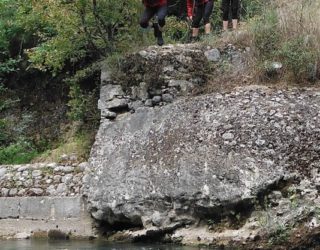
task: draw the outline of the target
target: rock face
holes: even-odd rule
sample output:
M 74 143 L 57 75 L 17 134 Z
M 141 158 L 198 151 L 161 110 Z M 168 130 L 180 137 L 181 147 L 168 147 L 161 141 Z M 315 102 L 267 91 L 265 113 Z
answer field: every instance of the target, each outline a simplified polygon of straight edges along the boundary
M 227 62 L 237 75 L 246 68 L 243 52 L 230 45 L 224 50 L 190 45 L 188 46 L 168 46 L 161 49 L 147 49 L 129 56 L 122 66 L 125 77 L 105 80 L 109 85 L 101 90 L 111 89 L 110 93 L 101 93 L 100 101 L 102 113 L 101 123 L 89 161 L 90 172 L 84 176 L 83 191 L 93 218 L 108 230 L 120 232 L 111 237 L 112 240 L 123 239 L 140 240 L 158 237 L 165 241 L 189 244 L 226 245 L 251 244 L 255 248 L 258 242 L 276 245 L 293 234 L 297 237 L 303 233 L 319 229 L 319 215 L 320 159 L 320 92 L 316 89 L 299 89 L 281 90 L 260 86 L 239 87 L 229 91 L 222 91 L 196 97 L 192 93 L 208 83 L 215 72 L 201 71 L 199 65 L 206 63 L 215 70 Z M 126 103 L 126 107 L 120 105 L 112 110 L 110 102 Z M 160 67 L 148 74 L 147 70 L 158 63 Z M 112 118 L 105 116 L 106 112 L 116 112 Z
M 143 108 L 133 114 L 128 114 L 113 122 L 106 120 L 102 123 L 91 156 L 90 163 L 94 170 L 88 183 L 87 195 L 93 217 L 100 221 L 104 221 L 111 225 L 121 224 L 125 225 L 162 228 L 174 228 L 195 224 L 200 221 L 212 219 L 219 222 L 225 217 L 232 216 L 232 212 L 241 214 L 252 211 L 255 200 L 269 194 L 273 189 L 282 190 L 281 186 L 294 180 L 295 175 L 317 171 L 319 166 L 320 120 L 320 92 L 308 91 L 276 91 L 265 88 L 242 88 L 230 93 L 221 93 L 181 100 L 161 108 Z

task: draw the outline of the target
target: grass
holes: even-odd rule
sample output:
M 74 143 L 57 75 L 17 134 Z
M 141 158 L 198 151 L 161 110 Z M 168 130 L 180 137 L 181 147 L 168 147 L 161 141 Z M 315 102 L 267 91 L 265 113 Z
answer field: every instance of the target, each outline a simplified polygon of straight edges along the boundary
M 77 133 L 77 134 L 73 136 L 68 138 L 57 147 L 53 149 L 47 151 L 39 155 L 31 161 L 34 162 L 58 162 L 61 160 L 61 156 L 64 155 L 74 155 L 77 157 L 77 161 L 79 162 L 86 161 L 89 155 L 92 144 L 94 140 L 94 131 L 90 132 L 92 133 Z
M 40 154 L 34 149 L 30 143 L 26 142 L 17 142 L 19 143 L 12 144 L 6 147 L 4 147 L 0 148 L 0 164 L 23 164 L 28 163 L 34 158 Z

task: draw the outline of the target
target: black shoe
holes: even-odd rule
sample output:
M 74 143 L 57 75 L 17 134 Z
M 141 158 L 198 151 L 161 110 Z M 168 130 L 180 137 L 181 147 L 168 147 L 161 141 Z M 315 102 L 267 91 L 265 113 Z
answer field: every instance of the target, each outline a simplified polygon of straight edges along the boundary
M 162 38 L 162 33 L 158 24 L 159 23 L 153 23 L 154 33 L 154 35 L 157 39 L 157 43 L 160 47 L 161 46 L 164 44 L 163 36 Z
M 159 29 L 159 32 L 157 38 L 157 42 L 159 46 L 162 46 L 164 43 L 163 36 L 162 38 L 162 33 Z

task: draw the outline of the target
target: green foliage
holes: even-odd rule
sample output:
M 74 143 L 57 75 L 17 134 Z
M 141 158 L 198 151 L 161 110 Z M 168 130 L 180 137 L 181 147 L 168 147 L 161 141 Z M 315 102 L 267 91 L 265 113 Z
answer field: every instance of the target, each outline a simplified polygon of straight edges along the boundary
M 10 136 L 8 132 L 9 130 L 9 125 L 6 119 L 0 119 L 0 145 L 2 145 L 9 140 Z
M 9 145 L 8 147 L 0 147 L 0 164 L 22 164 L 30 162 L 36 155 L 38 155 L 37 151 L 34 148 L 31 143 L 24 141 Z
M 281 47 L 278 53 L 281 59 L 281 60 L 294 76 L 296 80 L 301 80 L 304 78 L 308 78 L 308 74 L 313 68 L 315 64 L 317 56 L 311 48 L 305 41 L 303 37 L 298 37 L 298 38 L 284 42 Z
M 166 26 L 165 30 L 165 34 L 168 39 L 174 41 L 179 41 L 184 42 L 188 41 L 191 25 L 191 23 L 187 22 L 176 17 L 172 16 L 167 18 Z
M 28 54 L 33 65 L 42 70 L 51 70 L 54 72 L 58 72 L 63 69 L 66 63 L 70 63 L 75 64 L 91 57 L 106 55 L 120 46 L 123 36 L 129 38 L 127 34 L 132 34 L 131 30 L 136 23 L 137 15 L 137 9 L 140 3 L 138 0 L 128 1 L 111 1 L 107 0 L 93 1 L 75 0 L 77 1 L 55 1 L 41 0 L 33 4 L 32 12 L 39 14 L 45 19 L 49 27 L 53 30 L 55 35 L 45 32 L 38 34 L 43 40 L 38 46 L 30 50 Z M 46 8 L 42 7 L 46 4 Z
M 270 238 L 268 243 L 272 246 L 273 245 L 279 245 L 287 242 L 290 236 L 291 228 L 287 228 L 285 225 L 279 224 L 275 232 L 270 235 Z
M 251 24 L 251 28 L 254 36 L 254 44 L 258 53 L 258 57 L 263 60 L 270 59 L 274 57 L 277 50 L 279 46 L 280 40 L 278 17 L 274 9 L 266 12 L 261 16 L 252 20 Z
M 242 0 L 242 6 L 241 13 L 243 18 L 248 19 L 260 14 L 261 14 L 266 2 L 265 1 L 257 0 Z

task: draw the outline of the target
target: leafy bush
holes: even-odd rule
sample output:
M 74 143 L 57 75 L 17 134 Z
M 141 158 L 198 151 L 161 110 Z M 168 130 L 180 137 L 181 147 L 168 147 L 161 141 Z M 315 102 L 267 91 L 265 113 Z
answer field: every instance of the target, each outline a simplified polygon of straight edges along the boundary
M 22 164 L 29 163 L 34 157 L 38 155 L 37 151 L 33 148 L 32 144 L 28 142 L 23 141 L 11 145 L 7 147 L 0 147 L 0 164 Z
M 8 131 L 9 131 L 9 125 L 7 121 L 5 120 L 7 119 L 0 119 L 0 145 L 3 145 L 9 141 L 10 135 Z
M 289 41 L 284 42 L 278 53 L 282 61 L 286 67 L 294 76 L 297 81 L 310 78 L 311 76 L 311 72 L 315 64 L 316 60 L 316 55 L 312 49 L 308 45 L 302 37 L 297 38 Z
M 190 23 L 173 16 L 166 18 L 166 22 L 165 33 L 166 37 L 170 39 L 168 40 L 176 41 L 187 42 L 189 37 L 191 25 Z
M 263 60 L 270 59 L 274 57 L 277 50 L 279 46 L 280 40 L 280 34 L 278 18 L 277 14 L 274 10 L 270 10 L 266 12 L 261 16 L 256 18 L 251 21 L 251 28 L 254 38 L 254 42 L 255 48 L 259 58 Z
M 265 5 L 265 1 L 257 0 L 242 0 L 241 3 L 241 14 L 243 18 L 248 19 L 253 17 L 262 13 L 262 9 L 263 10 Z
M 254 36 L 254 42 L 256 54 L 256 58 L 263 64 L 274 61 L 279 61 L 284 64 L 286 72 L 293 75 L 296 81 L 312 80 L 316 80 L 317 74 L 317 66 L 320 62 L 320 46 L 318 41 L 320 40 L 320 1 L 298 0 L 294 0 L 289 2 L 281 0 L 273 0 L 267 2 L 263 8 L 264 10 L 260 17 L 256 17 L 251 20 L 251 30 Z

